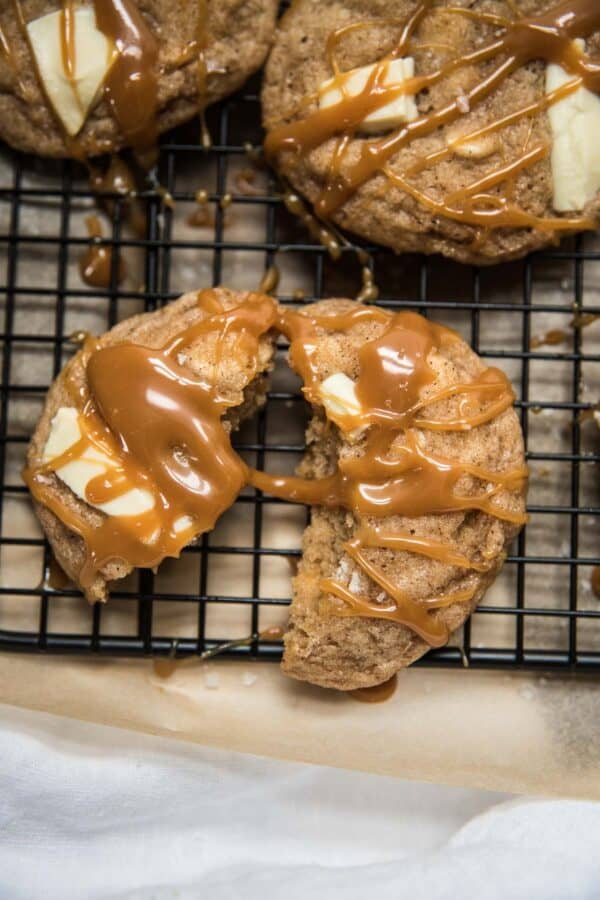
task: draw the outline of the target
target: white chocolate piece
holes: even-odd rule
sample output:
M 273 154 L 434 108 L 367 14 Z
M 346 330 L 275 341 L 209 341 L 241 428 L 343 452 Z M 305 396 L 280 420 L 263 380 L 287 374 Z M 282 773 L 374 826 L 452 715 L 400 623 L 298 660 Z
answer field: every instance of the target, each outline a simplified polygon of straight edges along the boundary
M 54 110 L 63 124 L 68 135 L 74 136 L 80 131 L 105 79 L 114 58 L 114 46 L 96 26 L 94 9 L 90 6 L 74 8 L 74 34 L 75 64 L 72 82 L 65 70 L 61 36 L 61 10 L 51 12 L 27 24 L 27 30 L 31 47 L 45 92 Z
M 93 446 L 88 446 L 78 458 L 66 463 L 55 470 L 55 474 L 81 499 L 88 503 L 86 496 L 86 488 L 90 481 L 116 467 L 115 462 L 107 455 Z M 79 415 L 76 409 L 61 406 L 52 420 L 49 437 L 44 448 L 42 458 L 44 463 L 49 463 L 61 455 L 80 440 L 81 432 L 78 421 Z M 119 496 L 104 503 L 91 505 L 110 516 L 126 517 L 140 515 L 154 508 L 154 497 L 149 491 L 135 487 L 131 487 Z M 175 531 L 183 530 L 191 524 L 191 520 L 182 522 L 190 517 L 182 516 L 175 523 Z
M 386 87 L 401 85 L 414 76 L 414 60 L 411 56 L 398 59 L 394 59 L 384 63 L 377 63 L 348 71 L 325 81 L 319 87 L 319 107 L 323 109 L 339 103 L 345 95 L 356 96 L 364 90 L 370 77 L 377 66 L 384 65 L 385 69 L 381 83 Z M 418 118 L 418 113 L 413 94 L 400 94 L 395 98 L 369 114 L 360 125 L 361 130 L 368 133 L 376 133 L 390 130 Z
M 328 416 L 334 419 L 360 416 L 362 407 L 356 395 L 356 387 L 354 381 L 343 373 L 335 373 L 323 381 L 319 387 L 319 394 Z
M 548 113 L 553 137 L 551 160 L 553 187 L 553 208 L 560 212 L 581 211 L 600 189 L 600 97 L 582 86 L 549 107 Z M 576 78 L 556 64 L 548 64 L 546 71 L 546 92 L 552 92 Z M 583 49 L 583 42 L 578 41 L 579 46 Z

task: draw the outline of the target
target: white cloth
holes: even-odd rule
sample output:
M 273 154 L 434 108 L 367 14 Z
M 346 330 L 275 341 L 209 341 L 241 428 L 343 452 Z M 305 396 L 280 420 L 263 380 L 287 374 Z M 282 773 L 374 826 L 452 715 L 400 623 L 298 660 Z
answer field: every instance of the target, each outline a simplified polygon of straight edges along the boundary
M 596 850 L 600 828 L 600 805 L 573 801 L 508 800 L 505 795 L 410 782 L 331 769 L 274 762 L 57 718 L 0 707 L 0 898 L 8 900 L 124 898 L 243 900 L 284 900 L 377 898 L 511 900 L 568 900 L 600 897 L 600 864 Z

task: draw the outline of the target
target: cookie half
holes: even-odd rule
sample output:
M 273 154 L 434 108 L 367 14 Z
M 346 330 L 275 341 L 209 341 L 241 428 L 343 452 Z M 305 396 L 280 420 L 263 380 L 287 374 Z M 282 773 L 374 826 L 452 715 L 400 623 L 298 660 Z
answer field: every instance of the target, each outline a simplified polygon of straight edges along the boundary
M 600 156 L 596 150 L 600 133 L 600 77 L 600 9 L 577 0 L 558 6 L 554 0 L 479 0 L 467 3 L 407 0 L 333 0 L 325 5 L 315 0 L 297 0 L 280 22 L 266 70 L 262 96 L 267 156 L 292 186 L 312 202 L 318 216 L 399 252 L 440 253 L 463 262 L 486 264 L 515 258 L 559 240 L 566 233 L 597 227 L 599 217 Z
M 291 364 L 302 376 L 315 413 L 307 431 L 308 450 L 298 473 L 297 498 L 313 498 L 311 522 L 304 535 L 302 556 L 294 583 L 289 630 L 285 638 L 283 673 L 326 687 L 348 690 L 379 684 L 423 655 L 432 646 L 442 646 L 470 615 L 501 568 L 509 546 L 525 520 L 526 473 L 522 432 L 512 405 L 514 394 L 502 371 L 488 368 L 457 334 L 409 312 L 396 315 L 345 300 L 326 300 L 303 309 L 288 322 Z
M 127 319 L 98 339 L 88 339 L 50 387 L 46 404 L 30 444 L 24 477 L 34 497 L 37 514 L 60 566 L 92 602 L 107 599 L 108 582 L 123 578 L 136 567 L 156 567 L 165 556 L 178 556 L 183 547 L 214 526 L 218 516 L 233 503 L 246 480 L 245 465 L 232 448 L 229 433 L 266 401 L 266 376 L 274 353 L 271 329 L 277 316 L 275 301 L 264 295 L 218 289 L 189 293 L 159 310 Z

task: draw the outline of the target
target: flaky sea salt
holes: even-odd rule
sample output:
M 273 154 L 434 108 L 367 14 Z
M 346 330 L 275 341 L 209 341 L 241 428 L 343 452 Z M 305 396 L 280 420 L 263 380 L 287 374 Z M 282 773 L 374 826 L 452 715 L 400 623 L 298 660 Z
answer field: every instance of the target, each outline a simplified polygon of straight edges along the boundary
M 344 555 L 341 559 L 339 564 L 335 573 L 335 579 L 338 580 L 345 581 L 350 573 L 350 560 Z
M 350 579 L 349 585 L 349 590 L 354 593 L 356 593 L 360 591 L 362 587 L 362 579 L 361 575 L 359 571 L 355 569 Z
M 257 676 L 250 672 L 246 671 L 242 673 L 241 679 L 243 686 L 249 687 L 255 684 L 257 680 Z
M 468 113 L 470 110 L 470 105 L 468 97 L 465 95 L 459 95 L 456 99 L 456 104 L 460 112 L 464 114 Z

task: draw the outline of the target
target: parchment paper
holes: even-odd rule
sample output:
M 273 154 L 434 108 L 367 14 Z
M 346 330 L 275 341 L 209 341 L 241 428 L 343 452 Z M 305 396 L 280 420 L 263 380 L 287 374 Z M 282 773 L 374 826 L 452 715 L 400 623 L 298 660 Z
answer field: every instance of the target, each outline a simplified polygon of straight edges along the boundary
M 395 696 L 384 704 L 370 705 L 282 678 L 276 664 L 221 661 L 181 666 L 168 681 L 157 677 L 150 661 L 96 660 L 0 654 L 0 702 L 255 753 L 443 782 L 508 790 L 600 797 L 597 740 L 600 705 L 597 681 L 580 677 L 414 669 L 401 674 Z M 443 300 L 470 301 L 477 290 L 481 306 L 478 324 L 480 347 L 497 352 L 522 349 L 521 308 L 525 265 L 521 262 L 484 271 L 476 283 L 471 271 L 436 259 L 424 286 L 416 260 L 386 256 L 376 260 L 376 278 L 384 295 L 416 299 L 425 287 L 432 315 L 472 338 L 470 311 L 444 307 Z M 16 279 L 19 288 L 13 325 L 11 383 L 22 387 L 9 396 L 8 433 L 19 439 L 29 434 L 44 400 L 26 388 L 50 381 L 55 363 L 52 346 L 26 338 L 54 332 L 56 299 L 37 295 L 30 289 L 56 284 L 60 261 L 56 245 L 21 243 L 18 248 Z M 573 351 L 573 337 L 560 348 L 542 348 L 529 366 L 529 400 L 554 402 L 555 408 L 528 412 L 530 451 L 570 453 L 572 411 L 565 407 L 574 397 L 572 362 L 544 359 L 545 350 Z M 579 555 L 590 559 L 598 554 L 598 474 L 596 465 L 581 462 L 579 502 L 591 510 L 575 525 L 570 515 L 534 514 L 527 530 L 527 553 L 569 559 L 574 528 L 579 527 Z M 225 238 L 243 246 L 221 252 L 222 282 L 236 288 L 255 288 L 270 260 L 266 252 L 243 249 L 244 242 L 264 240 L 268 206 L 235 203 L 225 211 Z M 540 257 L 532 263 L 532 303 L 546 310 L 529 314 L 532 336 L 567 325 L 571 315 L 551 310 L 574 302 L 582 273 L 578 262 Z M 109 318 L 119 319 L 141 310 L 142 264 L 131 248 L 123 251 L 129 274 L 121 289 L 133 295 L 116 301 L 67 293 L 61 330 L 104 331 Z M 530 504 L 570 506 L 576 497 L 568 460 L 532 460 Z M 570 565 L 528 565 L 525 578 L 529 605 L 569 609 Z M 35 590 L 43 575 L 43 547 L 2 545 L 0 560 L 0 586 Z M 199 247 L 172 249 L 168 290 L 176 293 L 212 284 L 214 251 Z M 206 592 L 231 596 L 251 596 L 252 555 L 212 555 Z M 302 509 L 266 503 L 264 507 L 264 546 L 297 550 L 305 518 Z M 48 633 L 90 632 L 92 612 L 79 597 L 53 596 L 49 604 Z M 250 607 L 233 603 L 208 606 L 206 637 L 227 640 L 250 633 Z M 20 235 L 56 235 L 66 216 L 59 199 L 24 202 L 20 222 Z M 196 636 L 196 605 L 183 602 L 154 602 L 154 633 L 177 637 Z M 290 249 L 276 255 L 282 297 L 315 288 L 313 261 Z M 213 546 L 253 546 L 251 507 L 239 502 L 224 516 L 209 539 Z M 470 637 L 474 646 L 514 647 L 516 616 L 475 614 Z M 569 646 L 567 618 L 531 616 L 524 620 L 524 647 L 546 649 Z M 198 592 L 200 556 L 189 554 L 163 565 L 155 583 L 160 592 Z M 4 498 L 3 537 L 42 537 L 26 494 L 9 492 Z M 39 618 L 38 596 L 0 596 L 0 629 L 37 629 Z M 213 163 L 194 156 L 189 165 L 180 165 L 167 186 L 172 190 L 215 190 L 217 173 Z M 269 420 L 267 442 L 301 443 L 304 421 L 297 404 L 280 405 Z M 360 286 L 360 265 L 348 256 L 341 265 L 325 262 L 323 294 L 355 296 Z M 290 564 L 284 555 L 262 559 L 260 595 L 280 600 L 290 596 Z M 113 599 L 101 613 L 101 634 L 137 633 L 137 605 L 129 599 Z M 174 240 L 210 241 L 213 227 L 192 229 L 185 223 L 194 205 L 181 202 L 160 223 L 170 228 Z M 485 599 L 486 605 L 514 606 L 517 567 L 508 565 Z M 600 364 L 591 360 L 580 367 L 581 399 L 597 400 L 600 395 Z M 57 186 L 62 174 L 39 161 L 24 171 L 23 186 Z M 586 261 L 583 300 L 587 307 L 599 307 L 600 262 Z M 6 482 L 19 486 L 25 442 L 7 443 Z M 600 650 L 600 626 L 592 618 L 576 624 L 580 650 Z M 64 284 L 73 293 L 83 288 L 77 269 L 82 246 L 68 247 Z M 589 584 L 591 567 L 581 566 L 576 573 L 580 609 L 599 608 Z M 299 226 L 278 210 L 277 238 L 284 243 L 306 238 Z M 71 235 L 85 236 L 84 219 L 91 205 L 85 200 L 75 202 L 68 223 Z M 298 457 L 292 453 L 266 452 L 266 467 L 290 472 Z M 275 605 L 261 609 L 259 628 L 285 623 L 286 607 Z M 598 433 L 592 422 L 582 429 L 581 453 L 597 452 Z M 600 322 L 583 331 L 583 348 L 597 354 L 600 346 Z M 273 386 L 288 389 L 296 383 L 283 365 L 278 365 Z M 499 360 L 520 391 L 521 361 Z M 248 160 L 233 161 L 227 188 L 237 193 L 236 170 L 248 168 Z M 11 205 L 0 203 L 0 230 L 7 231 Z M 11 185 L 10 166 L 0 161 L 0 185 Z M 487 310 L 488 302 L 503 302 L 505 310 Z M 254 426 L 248 425 L 241 435 L 252 441 Z M 133 577 L 123 587 L 136 590 Z

